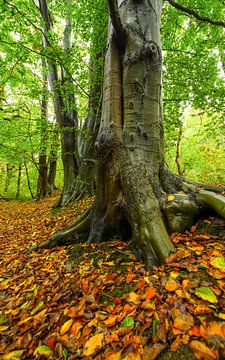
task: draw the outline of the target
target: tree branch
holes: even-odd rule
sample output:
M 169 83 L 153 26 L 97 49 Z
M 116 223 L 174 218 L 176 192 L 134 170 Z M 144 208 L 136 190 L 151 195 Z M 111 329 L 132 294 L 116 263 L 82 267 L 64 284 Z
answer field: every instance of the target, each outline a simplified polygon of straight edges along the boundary
M 225 22 L 221 20 L 214 20 L 210 18 L 199 15 L 196 11 L 193 10 L 183 6 L 179 4 L 173 0 L 165 0 L 167 1 L 175 8 L 184 12 L 194 17 L 198 20 L 204 22 L 212 24 L 212 25 L 221 26 L 225 28 Z
M 114 31 L 117 37 L 120 41 L 121 42 L 123 42 L 125 37 L 126 33 L 121 21 L 119 13 L 117 0 L 108 0 L 108 4 L 110 16 L 112 23 Z

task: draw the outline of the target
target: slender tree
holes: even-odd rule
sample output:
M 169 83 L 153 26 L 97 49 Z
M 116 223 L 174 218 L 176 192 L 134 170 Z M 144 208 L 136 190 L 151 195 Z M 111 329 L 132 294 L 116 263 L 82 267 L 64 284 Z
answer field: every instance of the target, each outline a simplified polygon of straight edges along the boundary
M 78 154 L 77 149 L 75 135 L 75 131 L 78 125 L 77 112 L 75 108 L 74 94 L 70 94 L 65 98 L 62 92 L 62 87 L 69 82 L 67 73 L 62 69 L 60 78 L 56 62 L 48 59 L 48 65 L 49 69 L 48 76 L 49 82 L 53 95 L 53 100 L 55 111 L 57 121 L 61 129 L 61 139 L 62 157 L 64 173 L 64 184 L 62 194 L 56 206 L 62 206 L 67 203 L 73 193 L 75 181 L 78 171 L 78 162 L 76 156 Z M 49 34 L 52 28 L 47 0 L 39 0 L 39 5 L 41 14 L 44 21 L 43 36 L 43 43 L 44 47 L 47 52 L 52 48 L 49 39 Z M 71 28 L 70 19 L 67 19 L 64 34 L 64 50 L 68 51 L 70 47 L 70 38 Z

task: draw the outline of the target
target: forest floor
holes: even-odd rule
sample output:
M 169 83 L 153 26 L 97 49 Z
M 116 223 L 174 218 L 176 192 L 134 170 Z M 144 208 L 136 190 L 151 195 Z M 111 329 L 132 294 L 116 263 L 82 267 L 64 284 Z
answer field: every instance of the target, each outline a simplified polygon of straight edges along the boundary
M 41 243 L 57 230 L 69 224 L 91 203 L 92 199 L 80 201 L 64 211 L 52 212 L 52 207 L 56 200 L 55 195 L 39 202 L 0 201 L 0 353 L 3 359 L 77 359 L 138 360 L 197 359 L 210 360 L 225 359 L 225 221 L 214 218 L 203 220 L 189 232 L 170 235 L 178 251 L 167 259 L 166 265 L 147 271 L 141 263 L 136 261 L 127 244 L 115 241 L 98 245 L 78 245 L 74 247 L 43 250 L 29 255 L 27 250 L 34 243 Z

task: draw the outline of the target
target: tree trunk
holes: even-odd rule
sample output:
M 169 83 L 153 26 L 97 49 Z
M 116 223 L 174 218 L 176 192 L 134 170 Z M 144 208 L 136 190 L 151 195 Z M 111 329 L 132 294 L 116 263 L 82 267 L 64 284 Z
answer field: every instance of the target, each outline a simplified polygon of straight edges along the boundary
M 40 118 L 41 126 L 41 139 L 38 170 L 37 191 L 37 200 L 39 200 L 46 196 L 48 191 L 47 164 L 47 140 L 48 136 L 47 131 L 47 109 L 48 105 L 47 98 L 47 82 L 46 69 L 46 65 L 44 60 L 42 60 L 43 82 L 43 91 L 41 105 L 41 120 Z
M 18 170 L 17 185 L 16 197 L 14 198 L 18 199 L 20 195 L 20 189 L 21 181 L 22 169 L 22 165 L 20 162 Z
M 34 195 L 32 189 L 30 180 L 28 168 L 26 162 L 24 162 L 25 170 L 26 170 L 27 182 L 29 191 L 32 199 L 34 199 Z
M 62 79 L 60 80 L 57 67 L 54 62 L 49 60 L 48 65 L 49 69 L 48 76 L 50 87 L 52 91 L 54 99 L 53 100 L 56 118 L 61 130 L 61 138 L 62 158 L 64 173 L 64 184 L 61 196 L 59 200 L 55 206 L 57 207 L 65 205 L 73 194 L 75 181 L 78 171 L 78 164 L 76 156 L 78 154 L 75 133 L 78 124 L 77 113 L 74 109 L 74 99 L 73 95 L 70 99 L 64 99 L 63 94 L 62 87 L 68 79 L 65 79 L 65 75 L 62 71 Z M 48 38 L 48 33 L 51 29 L 51 24 L 47 1 L 45 0 L 39 0 L 40 11 L 45 24 L 43 31 L 43 43 L 45 48 L 51 48 Z M 64 43 L 64 47 L 66 43 L 67 48 L 63 48 L 66 52 L 69 48 L 68 46 L 70 27 L 67 21 L 66 26 Z
M 12 172 L 14 170 L 14 166 L 11 165 L 7 163 L 6 168 L 6 176 L 4 190 L 4 192 L 6 195 L 10 186 L 11 180 L 13 175 Z
M 98 162 L 97 167 L 97 180 L 96 199 L 92 210 L 73 227 L 59 233 L 39 247 L 50 247 L 81 239 L 79 236 L 80 232 L 89 230 L 88 243 L 105 241 L 112 238 L 127 240 L 131 239 L 134 246 L 140 256 L 148 267 L 165 262 L 166 257 L 174 250 L 167 231 L 163 210 L 164 204 L 167 199 L 166 193 L 176 193 L 181 190 L 193 192 L 180 178 L 169 171 L 164 161 L 164 144 L 162 108 L 162 58 L 160 34 L 161 0 L 108 0 L 111 20 L 109 24 L 108 42 L 105 63 L 101 122 L 96 144 Z
M 53 131 L 53 138 L 51 142 L 51 147 L 49 157 L 48 163 L 49 161 L 48 180 L 48 189 L 49 193 L 53 193 L 54 189 L 55 191 L 56 189 L 55 181 L 56 177 L 57 161 L 59 144 L 59 135 L 56 125 Z

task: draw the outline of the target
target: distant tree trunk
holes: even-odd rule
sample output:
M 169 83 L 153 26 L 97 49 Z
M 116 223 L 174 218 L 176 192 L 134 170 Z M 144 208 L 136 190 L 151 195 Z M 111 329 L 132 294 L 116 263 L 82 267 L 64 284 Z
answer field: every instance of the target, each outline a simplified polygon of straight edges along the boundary
M 17 199 L 19 198 L 20 194 L 21 177 L 22 173 L 22 163 L 20 163 L 18 169 L 17 185 L 16 198 Z
M 56 177 L 57 163 L 58 152 L 59 144 L 59 133 L 55 126 L 54 130 L 53 131 L 53 136 L 51 144 L 50 155 L 49 153 L 49 158 L 48 163 L 49 161 L 48 179 L 48 183 L 49 193 L 53 193 L 53 192 L 56 188 L 55 181 Z
M 6 166 L 6 175 L 5 184 L 4 191 L 5 195 L 7 193 L 10 186 L 12 175 L 12 171 L 14 170 L 14 166 L 11 165 L 7 163 Z
M 39 159 L 38 169 L 37 192 L 37 200 L 39 200 L 46 196 L 48 192 L 48 182 L 47 173 L 48 169 L 47 164 L 47 140 L 48 136 L 47 131 L 48 131 L 47 126 L 47 109 L 48 105 L 47 98 L 47 86 L 46 65 L 43 59 L 42 63 L 43 73 L 43 91 L 41 105 L 41 116 L 40 120 L 41 126 L 41 139 Z
M 62 85 L 65 85 L 65 79 L 62 73 L 62 79 L 60 80 L 57 67 L 53 60 L 49 60 L 48 63 L 49 70 L 48 75 L 49 82 L 54 98 L 54 107 L 57 121 L 61 129 L 61 136 L 62 158 L 64 173 L 64 185 L 62 193 L 56 207 L 61 206 L 67 203 L 73 193 L 76 178 L 78 171 L 78 163 L 76 157 L 78 153 L 75 135 L 75 131 L 78 125 L 77 113 L 75 109 L 73 96 L 68 99 L 64 99 L 62 91 Z M 39 5 L 41 14 L 45 23 L 43 31 L 43 43 L 45 48 L 51 48 L 48 38 L 48 33 L 51 29 L 51 24 L 47 1 L 45 0 L 39 0 Z M 72 28 L 68 26 L 68 19 L 66 25 L 67 31 L 65 32 L 67 39 Z
M 180 147 L 182 138 L 183 128 L 181 121 L 179 124 L 179 131 L 177 140 L 176 145 L 176 155 L 175 160 L 177 168 L 178 173 L 181 177 L 182 176 L 184 175 L 184 171 L 181 169 L 180 158 Z
M 32 199 L 34 199 L 35 196 L 34 195 L 32 189 L 30 180 L 29 173 L 27 165 L 26 161 L 25 163 L 24 161 L 24 165 L 26 173 L 28 188 Z

